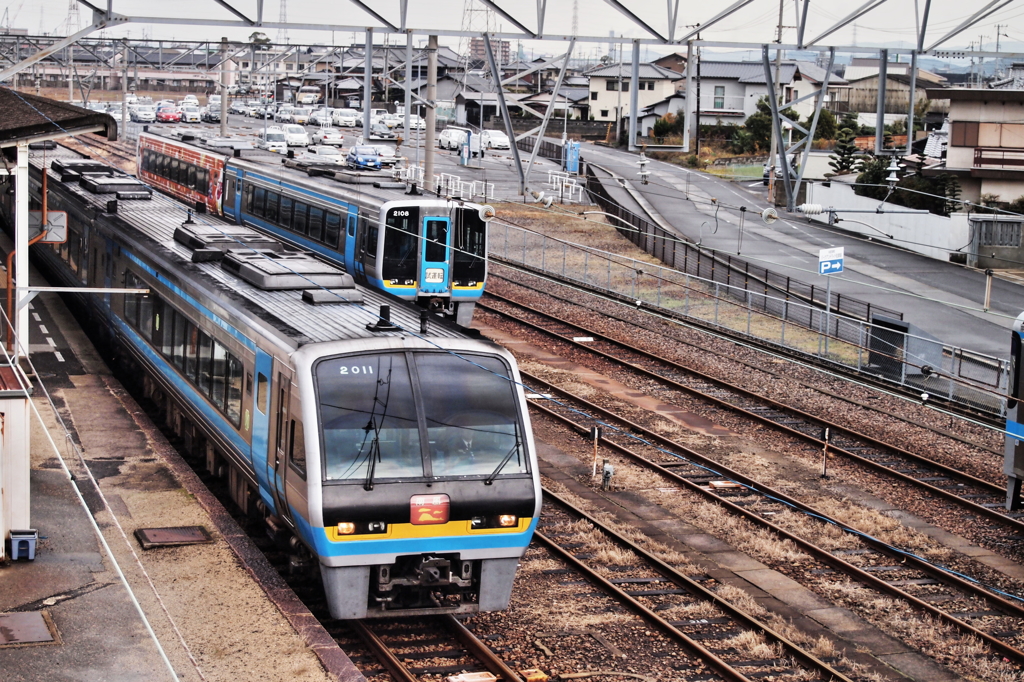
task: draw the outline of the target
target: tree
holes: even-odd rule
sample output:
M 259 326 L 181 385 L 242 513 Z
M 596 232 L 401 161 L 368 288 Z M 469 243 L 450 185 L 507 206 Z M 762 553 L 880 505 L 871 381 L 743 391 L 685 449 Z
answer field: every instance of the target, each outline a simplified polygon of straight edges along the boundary
M 885 157 L 865 156 L 861 160 L 857 169 L 859 173 L 855 190 L 857 195 L 883 200 L 888 194 L 885 180 L 888 174 L 889 159 Z
M 839 131 L 835 116 L 832 112 L 826 109 L 822 109 L 819 114 L 818 123 L 814 135 L 814 140 L 835 140 Z M 810 116 L 803 125 L 809 130 L 814 116 Z
M 258 50 L 267 50 L 271 40 L 266 34 L 258 31 L 251 33 L 249 38 L 249 42 L 253 43 Z
M 961 210 L 962 204 L 960 200 L 961 194 L 961 187 L 958 178 L 954 175 L 945 173 L 938 176 L 943 183 L 945 189 L 946 203 L 943 211 L 947 215 Z
M 840 129 L 848 128 L 856 134 L 860 131 L 859 115 L 855 112 L 846 112 L 839 123 Z
M 772 122 L 771 106 L 766 97 L 761 97 L 757 103 L 757 111 L 746 119 L 745 129 L 753 136 L 755 144 L 761 149 L 767 150 L 770 145 Z M 799 116 L 792 108 L 785 108 L 781 113 L 792 120 L 798 120 Z
M 668 113 L 656 121 L 653 127 L 653 135 L 656 137 L 663 138 L 669 136 L 674 131 L 675 123 L 675 117 L 670 113 Z
M 843 128 L 840 132 L 834 152 L 830 157 L 829 165 L 833 170 L 836 175 L 852 172 L 857 164 L 858 160 L 858 150 L 854 141 L 856 136 L 853 130 L 849 128 Z

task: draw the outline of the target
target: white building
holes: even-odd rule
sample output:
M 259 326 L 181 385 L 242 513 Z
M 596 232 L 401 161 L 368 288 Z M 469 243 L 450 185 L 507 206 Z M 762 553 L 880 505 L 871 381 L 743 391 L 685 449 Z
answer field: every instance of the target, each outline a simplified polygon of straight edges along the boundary
M 590 113 L 595 121 L 615 121 L 617 112 L 620 117 L 629 116 L 631 97 L 630 88 L 632 68 L 630 64 L 614 64 L 593 69 L 586 74 L 589 78 L 590 102 Z M 646 63 L 639 65 L 638 109 L 640 110 L 675 93 L 678 85 L 682 80 L 680 74 L 665 68 Z

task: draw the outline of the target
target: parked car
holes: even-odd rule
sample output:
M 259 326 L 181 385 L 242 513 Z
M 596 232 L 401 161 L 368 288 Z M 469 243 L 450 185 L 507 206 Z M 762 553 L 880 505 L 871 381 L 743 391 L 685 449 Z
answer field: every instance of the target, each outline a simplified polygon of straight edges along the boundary
M 483 143 L 486 149 L 510 149 L 510 141 L 506 133 L 501 131 L 489 130 L 482 133 L 483 139 Z
M 199 101 L 196 95 L 190 94 L 186 94 L 181 101 L 182 105 L 187 104 L 191 104 L 198 105 Z
M 152 106 L 140 105 L 135 105 L 130 114 L 130 120 L 138 122 L 156 122 L 156 108 Z
M 181 120 L 185 122 L 194 123 L 192 122 L 198 123 L 202 121 L 201 112 L 197 106 L 189 105 L 181 106 Z
M 325 107 L 312 112 L 309 117 L 309 124 L 313 125 L 328 126 L 332 123 L 332 114 L 333 110 Z
M 468 137 L 470 141 L 472 155 L 475 156 L 480 152 L 481 135 L 477 134 L 472 134 L 469 129 L 449 126 L 442 131 L 438 139 L 438 146 L 443 149 L 456 150 L 460 149 Z
M 288 146 L 284 131 L 278 127 L 271 127 L 263 131 L 258 131 L 255 147 L 261 149 L 277 153 L 286 153 Z
M 388 166 L 395 166 L 400 158 L 395 154 L 395 149 L 387 145 L 379 144 L 369 145 L 378 151 L 380 158 L 381 167 Z
M 296 124 L 287 124 L 282 127 L 285 137 L 288 146 L 308 146 L 310 142 L 309 136 L 305 129 L 300 125 Z
M 174 122 L 176 123 L 181 121 L 181 113 L 176 107 L 170 106 L 163 106 L 156 109 L 155 120 L 158 122 Z
M 346 127 L 353 127 L 357 126 L 361 115 L 358 111 L 348 108 L 341 108 L 339 109 L 334 109 L 332 113 L 332 120 L 335 125 Z
M 371 125 L 368 138 L 374 140 L 395 139 L 397 136 L 395 132 L 382 123 L 375 123 Z
M 292 117 L 293 107 L 284 106 L 277 110 L 273 117 L 276 122 L 285 122 L 290 123 L 294 122 Z
M 200 117 L 203 122 L 218 123 L 222 120 L 221 119 L 220 109 L 219 105 L 210 105 L 200 109 Z
M 292 110 L 291 117 L 293 123 L 304 125 L 310 123 L 310 117 L 312 113 L 312 109 L 305 107 L 300 107 Z
M 346 158 L 337 147 L 328 145 L 314 145 L 308 147 L 305 153 L 300 157 L 304 160 L 319 163 L 345 164 L 347 162 Z
M 245 104 L 238 101 L 236 101 L 231 103 L 228 109 L 229 114 L 243 115 L 247 114 L 248 110 Z
M 425 130 L 426 126 L 425 121 L 422 117 L 414 114 L 410 115 L 410 129 Z
M 381 166 L 380 156 L 375 147 L 367 145 L 355 145 L 350 149 L 345 161 L 349 167 L 360 169 L 379 170 Z
M 221 102 L 221 95 L 217 94 L 213 94 L 208 97 L 208 107 L 214 107 L 219 109 Z
M 404 127 L 404 118 L 395 114 L 388 114 L 381 117 L 379 121 L 388 127 L 388 128 L 393 129 L 397 127 Z
M 322 145 L 333 145 L 342 146 L 344 142 L 344 137 L 341 132 L 334 128 L 329 126 L 322 126 L 310 136 L 313 144 Z

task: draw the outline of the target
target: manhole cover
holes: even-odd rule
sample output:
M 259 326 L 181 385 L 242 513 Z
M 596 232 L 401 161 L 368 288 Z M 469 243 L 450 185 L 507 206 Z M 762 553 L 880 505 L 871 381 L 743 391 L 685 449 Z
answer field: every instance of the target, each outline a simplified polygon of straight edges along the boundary
M 203 526 L 188 526 L 184 527 L 154 528 L 137 529 L 134 533 L 144 550 L 162 546 L 173 546 L 208 543 L 214 542 L 208 532 Z
M 18 613 L 0 614 L 0 648 L 8 647 L 57 643 L 56 632 L 46 612 L 24 612 Z

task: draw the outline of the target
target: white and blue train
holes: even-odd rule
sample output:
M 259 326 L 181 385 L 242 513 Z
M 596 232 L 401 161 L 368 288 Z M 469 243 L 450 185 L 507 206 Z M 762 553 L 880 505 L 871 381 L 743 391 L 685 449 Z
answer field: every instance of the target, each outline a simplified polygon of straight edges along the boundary
M 243 225 L 251 226 L 338 263 L 360 283 L 411 301 L 469 327 L 476 301 L 483 295 L 487 276 L 487 222 L 493 215 L 492 207 L 437 197 L 408 197 L 400 191 L 377 188 L 370 184 L 345 184 L 334 179 L 335 172 L 313 167 L 313 174 L 282 165 L 279 158 L 270 157 L 274 163 L 231 156 L 231 149 L 208 146 L 188 135 L 186 140 L 145 133 L 139 137 L 137 166 L 140 179 L 185 202 Z
M 1011 334 L 1010 373 L 1007 400 L 1006 440 L 1005 445 L 1004 472 L 1008 476 L 1006 510 L 1020 510 L 1024 504 L 1021 494 L 1024 481 L 1024 408 L 1020 405 L 1024 397 L 1024 313 L 1018 316 L 1013 324 Z
M 69 213 L 67 242 L 33 246 L 33 259 L 61 286 L 145 289 L 149 294 L 75 294 L 75 303 L 162 414 L 167 424 L 208 470 L 227 479 L 233 500 L 248 514 L 262 514 L 272 529 L 291 533 L 293 550 L 315 555 L 332 617 L 346 619 L 438 611 L 458 613 L 503 609 L 508 603 L 518 562 L 532 536 L 541 509 L 540 481 L 525 397 L 513 356 L 495 344 L 469 337 L 463 329 L 382 292 L 358 285 L 339 267 L 257 231 L 210 216 L 187 216 L 184 206 L 103 165 L 62 149 L 48 153 L 48 208 Z M 30 191 L 36 208 L 40 205 L 43 156 L 33 153 Z M 0 191 L 10 217 L 12 196 Z

